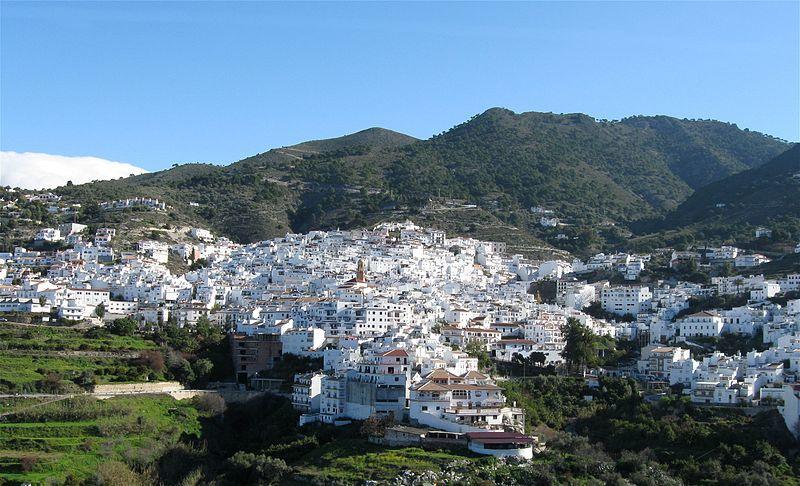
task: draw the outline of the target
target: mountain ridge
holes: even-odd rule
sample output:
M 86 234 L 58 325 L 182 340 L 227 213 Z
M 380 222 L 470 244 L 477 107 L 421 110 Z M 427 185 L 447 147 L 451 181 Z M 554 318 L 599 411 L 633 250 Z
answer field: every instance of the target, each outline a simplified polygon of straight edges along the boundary
M 380 148 L 397 147 L 418 141 L 419 139 L 403 133 L 380 127 L 371 127 L 347 135 L 326 139 L 311 140 L 288 146 L 280 147 L 280 149 L 291 149 L 303 152 L 316 153 L 333 151 L 352 146 L 363 145 Z

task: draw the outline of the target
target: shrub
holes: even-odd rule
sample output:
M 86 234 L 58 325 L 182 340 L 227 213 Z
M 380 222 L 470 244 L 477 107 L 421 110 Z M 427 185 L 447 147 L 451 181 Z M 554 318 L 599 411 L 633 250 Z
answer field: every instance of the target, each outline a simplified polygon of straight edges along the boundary
M 194 385 L 198 387 L 205 387 L 208 382 L 208 377 L 213 370 L 214 366 L 211 360 L 204 358 L 196 359 L 192 365 L 192 371 L 195 376 Z
M 111 333 L 123 336 L 132 336 L 138 328 L 138 325 L 136 321 L 130 318 L 121 318 L 115 320 L 111 323 L 106 325 L 106 327 Z
M 159 351 L 155 350 L 148 350 L 140 353 L 139 357 L 134 361 L 134 365 L 146 367 L 158 374 L 162 373 L 165 368 L 165 362 L 163 354 Z
M 173 351 L 170 351 L 167 356 L 166 364 L 173 377 L 180 382 L 185 385 L 189 384 L 194 381 L 195 375 L 190 363 L 179 354 Z
M 132 468 L 140 471 L 145 469 L 162 455 L 164 450 L 165 444 L 150 438 L 142 438 L 140 444 L 134 447 L 129 443 L 123 443 L 124 447 L 121 452 L 127 464 Z
M 198 448 L 182 442 L 167 448 L 158 460 L 158 472 L 161 483 L 171 485 L 184 484 L 189 485 L 196 484 L 196 480 L 191 478 L 197 478 L 196 474 L 199 470 L 201 479 L 204 466 L 208 463 L 207 449 L 203 448 Z
M 228 466 L 235 479 L 242 483 L 251 484 L 262 484 L 267 485 L 280 484 L 283 477 L 288 474 L 291 470 L 283 460 L 270 457 L 263 454 L 256 454 L 239 451 L 228 459 Z
M 35 382 L 35 389 L 41 393 L 54 394 L 72 394 L 81 393 L 84 391 L 73 382 L 62 380 L 62 376 L 60 374 L 51 372 L 45 372 L 44 378 Z
M 204 479 L 204 474 L 202 468 L 198 467 L 184 477 L 180 484 L 182 486 L 196 486 L 201 484 L 205 484 Z
M 23 472 L 31 472 L 35 467 L 38 462 L 38 458 L 34 456 L 22 456 L 20 459 L 20 467 Z
M 85 389 L 92 389 L 97 383 L 97 379 L 92 371 L 87 370 L 81 372 L 77 377 L 72 380 L 75 384 Z
M 392 420 L 388 417 L 372 415 L 365 420 L 364 421 L 360 429 L 360 433 L 363 437 L 376 436 L 383 436 L 387 426 L 391 425 Z
M 215 393 L 204 393 L 193 398 L 194 405 L 201 411 L 213 415 L 219 415 L 225 412 L 226 408 L 226 403 L 223 397 Z
M 100 486 L 141 486 L 145 484 L 141 477 L 128 467 L 125 463 L 117 461 L 109 461 L 101 463 L 98 467 L 93 477 L 86 484 Z
M 320 443 L 316 436 L 312 435 L 313 436 L 306 436 L 291 442 L 283 444 L 276 444 L 269 447 L 264 450 L 264 453 L 270 456 L 275 457 L 290 461 L 298 459 L 309 452 L 319 447 Z
M 95 426 L 99 435 L 105 437 L 137 435 L 146 435 L 155 433 L 157 430 L 157 425 L 153 420 L 143 416 L 138 416 L 124 415 L 126 416 L 110 417 L 100 419 Z

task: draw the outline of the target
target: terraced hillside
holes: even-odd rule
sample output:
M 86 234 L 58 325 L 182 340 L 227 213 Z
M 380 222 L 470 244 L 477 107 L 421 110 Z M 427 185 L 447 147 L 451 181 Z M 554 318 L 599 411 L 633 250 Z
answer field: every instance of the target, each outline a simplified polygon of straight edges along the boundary
M 0 424 L 0 482 L 44 484 L 51 480 L 61 485 L 66 480 L 83 481 L 103 471 L 106 480 L 115 480 L 114 484 L 129 484 L 124 473 L 131 470 L 123 462 L 146 465 L 159 457 L 163 451 L 179 442 L 181 438 L 200 435 L 199 413 L 189 401 L 179 402 L 167 396 L 117 397 L 103 401 L 88 397 L 78 397 L 55 401 L 38 406 L 25 405 L 17 407 L 15 412 L 4 416 Z
M 17 393 L 81 393 L 99 383 L 135 382 L 146 380 L 164 380 L 164 376 L 159 376 L 138 357 L 143 352 L 157 349 L 156 343 L 139 337 L 113 335 L 99 329 L 87 330 L 31 325 L 23 325 L 4 322 L 0 326 L 0 394 Z

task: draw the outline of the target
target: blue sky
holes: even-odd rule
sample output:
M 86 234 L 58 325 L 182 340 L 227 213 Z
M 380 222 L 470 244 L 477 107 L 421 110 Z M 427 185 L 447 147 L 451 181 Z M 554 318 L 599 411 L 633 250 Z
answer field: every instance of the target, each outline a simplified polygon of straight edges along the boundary
M 189 161 L 228 163 L 271 148 L 311 139 L 337 136 L 376 125 L 427 138 L 495 105 L 521 111 L 583 112 L 601 118 L 615 119 L 634 114 L 662 114 L 692 118 L 715 118 L 794 141 L 800 140 L 800 3 L 515 3 L 511 4 L 339 3 L 48 3 L 3 1 L 0 8 L 0 150 L 97 157 L 125 162 L 151 170 Z

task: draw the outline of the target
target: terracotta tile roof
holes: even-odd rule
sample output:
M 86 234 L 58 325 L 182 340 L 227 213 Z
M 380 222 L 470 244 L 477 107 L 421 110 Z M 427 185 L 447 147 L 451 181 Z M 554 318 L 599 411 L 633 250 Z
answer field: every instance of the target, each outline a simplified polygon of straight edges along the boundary
M 429 379 L 443 379 L 460 378 L 459 376 L 452 373 L 444 369 L 439 368 L 433 370 L 423 377 Z
M 487 380 L 488 378 L 489 377 L 479 372 L 474 370 L 470 370 L 465 375 L 464 373 L 463 378 L 468 379 Z
M 438 384 L 432 381 L 428 381 L 416 387 L 416 391 L 443 391 L 445 392 L 451 390 L 444 386 Z

